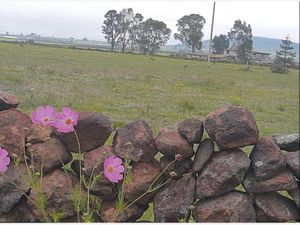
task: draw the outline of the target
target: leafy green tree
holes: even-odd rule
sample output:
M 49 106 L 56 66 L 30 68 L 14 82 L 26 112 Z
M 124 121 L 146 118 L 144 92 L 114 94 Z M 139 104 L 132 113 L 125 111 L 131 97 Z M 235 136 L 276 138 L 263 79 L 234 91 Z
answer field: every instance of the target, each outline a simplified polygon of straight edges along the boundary
M 224 51 L 224 50 L 228 49 L 229 45 L 229 40 L 227 36 L 222 34 L 218 36 L 216 36 L 214 37 L 212 42 L 212 46 L 214 53 L 218 54 L 222 54 Z
M 105 37 L 107 40 L 107 41 L 111 43 L 111 51 L 115 50 L 114 49 L 115 43 L 117 39 L 121 33 L 122 29 L 121 22 L 121 17 L 119 13 L 118 14 L 116 10 L 109 10 L 105 15 L 104 17 L 106 18 L 103 23 L 105 24 L 102 27 L 102 31 L 105 35 Z
M 205 18 L 198 14 L 189 14 L 191 15 L 186 15 L 179 19 L 176 24 L 178 32 L 174 34 L 174 38 L 181 41 L 181 42 L 187 46 L 187 47 L 192 48 L 192 53 L 194 53 L 196 48 L 200 50 L 202 47 L 202 41 L 203 35 L 204 35 L 202 31 L 203 27 L 205 24 Z
M 291 45 L 292 45 L 292 41 L 290 40 L 289 36 L 286 36 L 285 39 L 280 40 L 283 42 L 280 45 L 281 50 L 280 51 L 276 51 L 276 59 L 282 62 L 284 67 L 287 67 L 293 65 L 294 61 L 294 56 L 295 58 L 296 54 L 295 52 L 292 52 L 293 48 Z
M 253 48 L 252 33 L 251 25 L 246 23 L 245 21 L 243 22 L 240 20 L 236 20 L 233 27 L 228 34 L 228 36 L 234 47 L 236 48 L 238 60 L 244 63 L 248 62 L 250 58 L 250 54 Z
M 168 41 L 170 37 L 171 31 L 164 22 L 160 21 L 154 20 L 150 18 L 145 21 L 141 23 L 139 27 L 138 42 L 140 46 L 140 51 L 144 53 L 144 54 L 148 53 L 152 55 L 156 53 L 156 52 L 160 47 L 160 46 L 164 44 Z
M 129 31 L 128 43 L 130 47 L 131 51 L 133 51 L 135 47 L 138 43 L 138 37 L 140 25 L 142 22 L 144 17 L 140 13 L 136 13 L 133 18 Z

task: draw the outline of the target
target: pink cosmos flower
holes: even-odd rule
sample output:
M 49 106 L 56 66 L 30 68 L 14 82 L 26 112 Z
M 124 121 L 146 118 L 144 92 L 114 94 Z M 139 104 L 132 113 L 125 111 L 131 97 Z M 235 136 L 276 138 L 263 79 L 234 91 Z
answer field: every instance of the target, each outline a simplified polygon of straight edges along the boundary
M 124 166 L 122 165 L 122 161 L 120 158 L 116 157 L 108 157 L 104 162 L 104 173 L 105 177 L 109 180 L 114 183 L 119 183 L 117 182 L 123 179 L 123 175 L 122 174 L 124 171 Z
M 37 107 L 36 111 L 32 112 L 32 114 L 31 118 L 33 123 L 35 124 L 39 124 L 45 126 L 51 126 L 53 123 L 56 117 L 56 113 L 55 108 L 54 108 L 51 106 L 40 106 L 38 107 Z
M 78 113 L 70 108 L 66 107 L 64 108 L 63 108 L 61 113 L 57 113 L 57 118 L 53 125 L 57 130 L 59 132 L 64 133 L 68 133 L 74 131 L 74 126 L 76 126 L 78 121 Z
M 4 149 L 0 147 L 0 173 L 4 173 L 7 169 L 10 162 L 10 157 L 8 156 L 8 152 Z

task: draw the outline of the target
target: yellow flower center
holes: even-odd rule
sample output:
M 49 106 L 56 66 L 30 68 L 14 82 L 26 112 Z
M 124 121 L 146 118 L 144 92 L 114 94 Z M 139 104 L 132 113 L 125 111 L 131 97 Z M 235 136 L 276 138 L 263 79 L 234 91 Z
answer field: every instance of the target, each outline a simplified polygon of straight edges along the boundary
M 108 167 L 108 172 L 111 173 L 113 173 L 113 167 L 111 166 Z
M 69 118 L 64 122 L 68 125 L 70 125 L 72 122 L 73 121 Z

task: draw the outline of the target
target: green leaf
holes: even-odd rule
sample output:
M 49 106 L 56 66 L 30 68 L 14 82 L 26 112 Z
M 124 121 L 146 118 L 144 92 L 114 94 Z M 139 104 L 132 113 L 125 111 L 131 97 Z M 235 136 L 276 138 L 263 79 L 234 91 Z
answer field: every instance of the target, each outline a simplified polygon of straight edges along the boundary
M 72 160 L 83 161 L 84 161 L 84 153 L 79 153 L 71 152 L 72 158 Z

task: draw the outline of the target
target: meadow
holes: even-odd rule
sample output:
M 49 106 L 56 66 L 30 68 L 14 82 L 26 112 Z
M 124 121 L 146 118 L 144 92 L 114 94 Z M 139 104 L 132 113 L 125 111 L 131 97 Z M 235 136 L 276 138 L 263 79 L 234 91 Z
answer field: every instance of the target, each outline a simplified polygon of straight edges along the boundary
M 157 56 L 153 57 L 134 54 L 126 54 L 29 45 L 19 46 L 18 44 L 0 43 L 0 90 L 16 95 L 21 101 L 19 108 L 29 114 L 39 105 L 52 105 L 58 108 L 69 106 L 79 111 L 93 111 L 102 113 L 111 119 L 115 128 L 123 126 L 137 119 L 143 119 L 148 122 L 155 135 L 163 128 L 176 129 L 179 122 L 190 117 L 202 119 L 211 111 L 227 105 L 238 105 L 248 108 L 254 115 L 260 130 L 260 135 L 265 136 L 277 133 L 293 133 L 299 131 L 299 70 L 290 70 L 290 74 L 277 74 L 271 73 L 269 67 L 251 66 L 248 72 L 245 65 L 217 63 L 209 65 L 204 62 Z M 154 219 L 150 204 L 150 208 L 141 219 Z
M 112 120 L 115 127 L 119 127 L 137 119 L 145 119 L 151 126 L 156 135 L 161 128 L 175 129 L 178 123 L 184 119 L 192 117 L 203 119 L 209 112 L 226 105 L 238 105 L 248 108 L 255 116 L 262 136 L 270 135 L 276 133 L 290 133 L 299 131 L 299 70 L 291 70 L 289 74 L 277 74 L 271 73 L 269 67 L 251 66 L 250 71 L 246 71 L 244 65 L 218 63 L 209 65 L 204 62 L 164 57 L 154 57 L 132 54 L 125 54 L 93 51 L 26 45 L 22 47 L 16 44 L 0 43 L 0 90 L 16 95 L 21 100 L 20 109 L 28 113 L 34 110 L 39 105 L 52 105 L 58 107 L 69 106 L 80 111 L 96 111 L 108 116 Z

